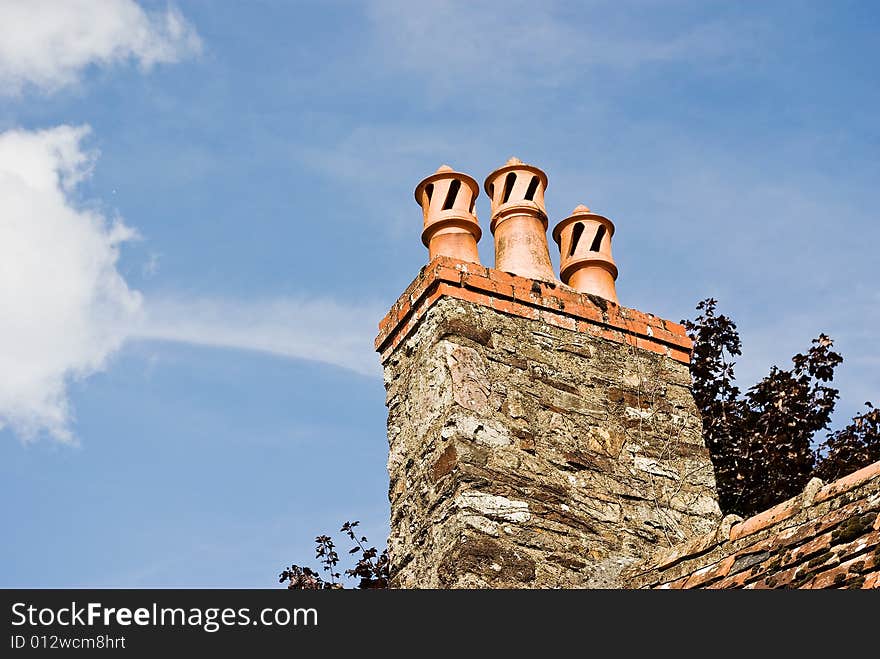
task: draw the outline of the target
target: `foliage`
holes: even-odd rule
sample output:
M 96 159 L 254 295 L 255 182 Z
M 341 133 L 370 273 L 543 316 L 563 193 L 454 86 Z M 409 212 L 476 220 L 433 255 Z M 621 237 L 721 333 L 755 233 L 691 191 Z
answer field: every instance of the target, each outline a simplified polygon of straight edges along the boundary
M 714 465 L 720 505 L 725 513 L 752 515 L 799 493 L 812 476 L 834 479 L 880 458 L 880 414 L 868 403 L 869 411 L 857 417 L 844 429 L 830 434 L 820 448 L 813 448 L 816 434 L 828 428 L 839 392 L 829 385 L 842 358 L 833 348 L 833 340 L 821 333 L 805 354 L 796 354 L 788 371 L 772 366 L 769 374 L 742 394 L 735 383 L 734 358 L 741 355 L 741 344 L 735 323 L 728 317 L 717 313 L 717 300 L 709 298 L 697 304 L 698 317 L 693 321 L 682 321 L 695 344 L 691 367 L 694 396 L 703 418 L 703 435 Z
M 326 574 L 323 578 L 319 573 L 307 567 L 301 567 L 294 564 L 279 573 L 279 583 L 287 581 L 289 589 L 317 590 L 322 589 L 343 589 L 340 579 L 342 575 L 336 570 L 339 560 L 335 544 L 330 536 L 320 535 L 315 538 L 317 558 Z M 356 544 L 347 552 L 351 555 L 361 553 L 353 568 L 345 570 L 345 576 L 359 578 L 358 588 L 365 589 L 387 588 L 389 579 L 389 560 L 386 548 L 380 555 L 375 547 L 368 547 L 367 536 L 358 536 L 354 530 L 359 526 L 359 521 L 346 521 L 339 530 Z
M 696 309 L 701 312 L 695 321 L 682 321 L 694 345 L 690 368 L 694 399 L 701 413 L 703 424 L 703 438 L 712 458 L 720 504 L 723 510 L 732 512 L 743 493 L 747 476 L 743 457 L 746 452 L 741 432 L 743 408 L 738 387 L 734 383 L 734 357 L 741 355 L 741 344 L 735 323 L 726 316 L 716 314 L 716 300 L 710 298 L 699 303 Z
M 353 554 L 360 552 L 361 556 L 353 568 L 346 570 L 346 575 L 350 577 L 360 577 L 358 588 L 365 589 L 387 588 L 389 579 L 389 560 L 387 548 L 379 555 L 375 547 L 366 548 L 368 541 L 366 536 L 357 537 L 354 530 L 359 521 L 345 523 L 340 530 L 357 544 L 348 553 Z
M 866 465 L 880 460 L 880 408 L 874 408 L 870 402 L 865 402 L 868 410 L 864 413 L 853 418 L 852 422 L 843 429 L 830 434 L 819 448 L 819 461 L 814 473 L 827 482 L 835 480 Z

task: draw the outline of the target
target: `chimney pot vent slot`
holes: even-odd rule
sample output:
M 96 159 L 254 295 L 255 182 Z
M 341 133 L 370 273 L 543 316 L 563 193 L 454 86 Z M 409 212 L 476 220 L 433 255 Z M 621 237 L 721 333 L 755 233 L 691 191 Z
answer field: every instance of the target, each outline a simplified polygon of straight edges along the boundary
M 540 181 L 537 176 L 533 176 L 531 180 L 525 195 L 525 200 L 530 201 L 534 201 L 534 196 L 537 190 Z
M 601 248 L 601 244 L 606 232 L 604 225 L 599 225 L 590 248 L 590 252 L 599 252 Z
M 503 196 L 501 203 L 506 203 L 509 199 L 514 186 L 516 181 L 516 174 L 513 172 L 511 172 L 506 175 Z
M 447 210 L 452 209 L 461 186 L 461 181 L 457 179 L 454 179 L 450 184 L 449 188 L 442 210 Z
M 572 239 L 569 251 L 569 256 L 573 256 L 577 248 L 577 246 L 582 236 L 585 227 L 583 223 L 579 222 L 574 226 L 572 235 Z

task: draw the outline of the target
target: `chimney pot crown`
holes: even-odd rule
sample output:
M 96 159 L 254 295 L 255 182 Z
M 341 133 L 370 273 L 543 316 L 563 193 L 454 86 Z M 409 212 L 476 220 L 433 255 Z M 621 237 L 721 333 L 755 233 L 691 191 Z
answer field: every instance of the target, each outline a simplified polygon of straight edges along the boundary
M 429 249 L 429 259 L 433 260 L 436 256 L 446 256 L 469 262 L 479 263 L 477 243 L 482 235 L 474 209 L 476 199 L 479 194 L 479 185 L 473 178 L 444 164 L 418 184 L 414 192 L 416 202 L 422 207 L 424 219 L 422 237 L 423 244 Z
M 614 232 L 614 223 L 606 217 L 593 213 L 586 205 L 580 204 L 573 210 L 571 215 L 559 222 L 554 228 L 552 234 L 554 240 L 560 248 L 560 278 L 563 283 L 583 292 L 596 295 L 618 304 L 615 282 L 618 275 L 618 270 L 611 253 L 611 238 Z
M 547 176 L 541 169 L 523 162 L 517 158 L 510 158 L 506 164 L 490 173 L 485 180 L 484 188 L 490 198 L 491 210 L 490 231 L 494 234 L 495 246 L 495 265 L 497 269 L 527 277 L 548 281 L 556 281 L 548 251 L 546 234 L 548 222 L 544 201 L 544 192 L 547 186 Z

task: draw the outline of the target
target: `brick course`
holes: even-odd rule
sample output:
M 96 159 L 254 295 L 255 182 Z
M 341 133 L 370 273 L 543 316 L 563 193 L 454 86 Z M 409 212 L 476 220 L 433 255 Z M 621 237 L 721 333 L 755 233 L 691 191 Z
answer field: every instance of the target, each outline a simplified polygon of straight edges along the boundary
M 620 343 L 631 345 L 669 357 L 683 363 L 689 363 L 692 343 L 681 325 L 577 291 L 562 284 L 535 280 L 447 257 L 438 257 L 425 266 L 380 323 L 375 345 L 384 362 L 399 343 L 409 336 L 427 311 L 443 296 L 464 300 L 493 308 L 510 315 L 542 321 L 555 326 L 587 333 Z

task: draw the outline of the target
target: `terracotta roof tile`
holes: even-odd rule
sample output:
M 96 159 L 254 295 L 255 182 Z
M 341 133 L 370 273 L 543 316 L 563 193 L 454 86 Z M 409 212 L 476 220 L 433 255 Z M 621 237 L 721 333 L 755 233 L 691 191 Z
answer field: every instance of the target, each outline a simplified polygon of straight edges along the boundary
M 814 478 L 801 494 L 744 521 L 729 515 L 717 531 L 660 552 L 640 567 L 630 570 L 633 587 L 666 588 L 749 588 L 880 588 L 880 461 L 827 485 Z

